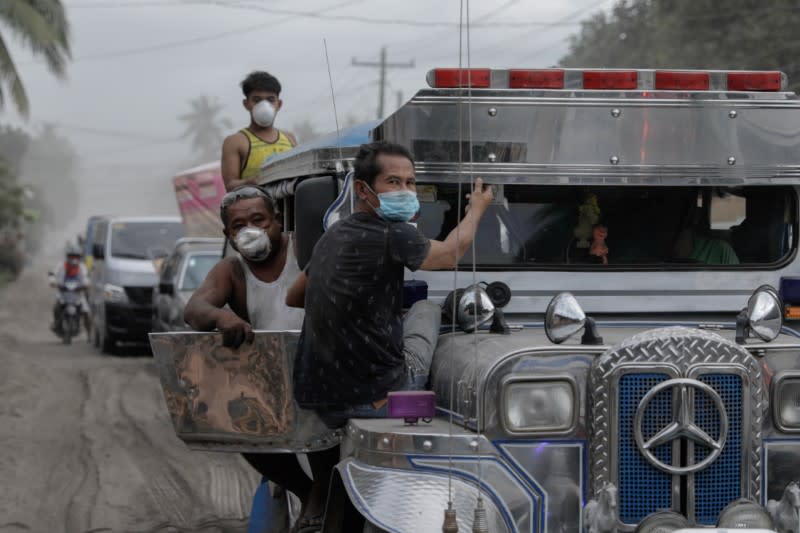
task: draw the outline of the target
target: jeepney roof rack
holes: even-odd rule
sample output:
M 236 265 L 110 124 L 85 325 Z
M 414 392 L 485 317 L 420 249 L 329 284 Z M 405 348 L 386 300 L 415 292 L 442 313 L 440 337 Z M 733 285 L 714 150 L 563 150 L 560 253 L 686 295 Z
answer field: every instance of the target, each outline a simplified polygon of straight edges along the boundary
M 372 141 L 371 131 L 383 122 L 375 120 L 340 130 L 338 135 L 334 132 L 301 144 L 289 151 L 270 157 L 264 162 L 259 178 L 259 184 L 266 185 L 281 180 L 296 177 L 300 175 L 308 176 L 334 174 L 340 169 L 342 165 L 348 163 L 354 159 L 360 145 Z M 341 164 L 337 169 L 337 162 Z
M 479 89 L 534 89 L 567 90 L 694 91 L 747 92 L 779 92 L 788 90 L 788 77 L 781 71 L 693 70 L 625 69 L 501 69 L 477 68 L 468 69 L 448 68 L 438 68 L 427 72 L 426 81 L 431 88 L 444 89 L 464 88 Z

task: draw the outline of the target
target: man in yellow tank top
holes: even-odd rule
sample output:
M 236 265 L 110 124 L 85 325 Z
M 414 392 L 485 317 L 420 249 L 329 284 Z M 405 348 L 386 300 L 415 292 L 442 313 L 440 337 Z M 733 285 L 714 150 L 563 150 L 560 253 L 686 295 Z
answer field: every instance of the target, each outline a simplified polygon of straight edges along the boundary
M 261 166 L 266 159 L 274 154 L 290 150 L 297 142 L 293 134 L 279 130 L 273 126 L 275 116 L 282 106 L 280 98 L 281 86 L 278 80 L 267 72 L 258 71 L 250 73 L 241 84 L 245 98 L 243 104 L 250 114 L 251 120 L 249 126 L 227 137 L 223 142 L 221 166 L 227 192 L 246 183 L 255 183 Z

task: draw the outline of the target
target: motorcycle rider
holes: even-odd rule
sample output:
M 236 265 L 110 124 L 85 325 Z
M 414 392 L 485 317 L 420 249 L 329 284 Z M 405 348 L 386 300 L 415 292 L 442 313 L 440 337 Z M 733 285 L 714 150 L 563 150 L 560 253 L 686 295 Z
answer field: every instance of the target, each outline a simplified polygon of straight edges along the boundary
M 81 251 L 75 245 L 69 244 L 65 253 L 65 260 L 59 265 L 51 281 L 51 285 L 60 289 L 53 309 L 53 322 L 51 326 L 51 330 L 60 335 L 61 312 L 63 305 L 60 287 L 64 286 L 67 281 L 78 281 L 82 293 L 80 304 L 80 310 L 88 336 L 91 338 L 91 326 L 88 302 L 86 296 L 89 284 L 88 273 L 86 268 L 81 259 L 82 255 Z

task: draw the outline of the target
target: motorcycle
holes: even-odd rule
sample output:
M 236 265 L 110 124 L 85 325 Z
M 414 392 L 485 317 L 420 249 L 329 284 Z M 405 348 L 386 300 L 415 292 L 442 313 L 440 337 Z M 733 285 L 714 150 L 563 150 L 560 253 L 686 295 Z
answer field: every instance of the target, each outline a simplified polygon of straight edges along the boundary
M 59 294 L 58 300 L 59 310 L 57 323 L 55 325 L 55 333 L 60 336 L 64 344 L 71 344 L 72 339 L 79 334 L 82 310 L 82 299 L 83 287 L 78 280 L 68 280 L 58 286 Z

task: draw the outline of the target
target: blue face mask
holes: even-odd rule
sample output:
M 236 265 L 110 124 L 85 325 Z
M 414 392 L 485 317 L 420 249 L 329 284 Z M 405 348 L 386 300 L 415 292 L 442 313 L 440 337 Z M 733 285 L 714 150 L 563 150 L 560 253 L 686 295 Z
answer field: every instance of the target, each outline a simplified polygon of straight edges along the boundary
M 378 198 L 380 203 L 379 207 L 374 208 L 375 213 L 381 218 L 387 221 L 394 222 L 408 222 L 420 211 L 420 205 L 416 194 L 410 191 L 394 191 L 377 194 L 370 188 L 370 189 Z

